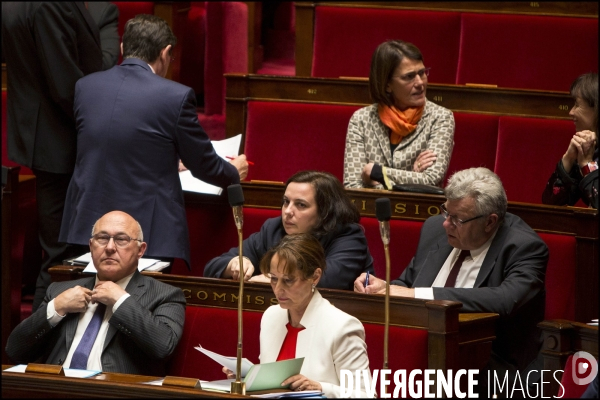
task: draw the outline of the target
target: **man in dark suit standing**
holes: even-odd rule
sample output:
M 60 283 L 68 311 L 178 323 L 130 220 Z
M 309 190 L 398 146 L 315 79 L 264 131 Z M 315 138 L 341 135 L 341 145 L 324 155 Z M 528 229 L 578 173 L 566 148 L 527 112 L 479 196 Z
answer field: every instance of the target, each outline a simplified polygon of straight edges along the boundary
M 129 215 L 120 211 L 114 211 L 106 214 L 94 224 L 89 246 L 98 276 L 71 281 L 52 283 L 49 287 L 41 307 L 16 327 L 8 338 L 6 350 L 10 360 L 19 363 L 39 362 L 62 365 L 66 367 L 145 375 L 162 376 L 166 375 L 166 362 L 175 349 L 182 335 L 185 316 L 185 297 L 180 289 L 143 275 L 137 270 L 138 262 L 147 248 L 140 225 Z M 98 326 L 84 357 L 82 349 L 99 308 Z
M 86 242 L 89 228 L 95 219 L 113 209 L 123 210 L 138 220 L 147 235 L 149 244 L 145 255 L 156 258 L 182 258 L 189 264 L 190 247 L 182 189 L 178 173 L 179 158 L 195 177 L 217 186 L 224 187 L 237 183 L 247 175 L 248 166 L 244 154 L 228 162 L 217 155 L 208 137 L 198 122 L 194 91 L 188 87 L 164 78 L 171 62 L 171 51 L 176 39 L 166 22 L 159 17 L 141 14 L 126 22 L 122 45 L 124 61 L 111 69 L 82 78 L 76 85 L 74 109 L 78 132 L 78 145 L 75 171 L 69 187 L 61 229 L 60 239 L 69 243 L 82 244 Z
M 86 9 L 83 2 L 2 2 L 2 48 L 7 67 L 8 87 L 7 121 L 8 131 L 8 155 L 11 160 L 32 169 L 36 177 L 36 198 L 39 220 L 41 246 L 45 254 L 37 284 L 33 305 L 34 309 L 39 305 L 50 282 L 49 267 L 60 263 L 71 255 L 67 245 L 58 242 L 59 233 L 67 188 L 74 168 L 76 151 L 76 132 L 73 114 L 73 101 L 75 82 L 87 74 L 101 70 L 102 56 L 97 26 Z
M 507 212 L 507 198 L 501 182 L 497 175 L 486 168 L 472 168 L 455 173 L 450 179 L 445 189 L 446 201 L 441 207 L 441 215 L 428 218 L 423 226 L 416 254 L 399 278 L 391 282 L 390 295 L 428 299 L 460 301 L 463 305 L 462 312 L 492 312 L 499 315 L 489 368 L 511 373 L 540 369 L 538 353 L 541 345 L 541 332 L 536 325 L 544 319 L 545 305 L 545 275 L 548 258 L 548 249 L 542 239 L 520 218 Z M 385 281 L 377 278 L 371 278 L 368 287 L 364 287 L 365 277 L 363 273 L 355 282 L 355 292 L 385 293 Z

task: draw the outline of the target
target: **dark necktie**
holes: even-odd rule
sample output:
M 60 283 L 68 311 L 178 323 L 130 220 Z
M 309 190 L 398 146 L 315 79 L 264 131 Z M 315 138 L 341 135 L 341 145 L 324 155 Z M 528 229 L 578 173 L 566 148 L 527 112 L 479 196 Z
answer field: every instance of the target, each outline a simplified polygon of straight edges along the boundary
M 74 353 L 71 361 L 70 368 L 79 369 L 87 369 L 87 365 L 89 356 L 101 326 L 106 308 L 105 304 L 98 303 L 96 310 L 85 331 Z
M 456 280 L 460 269 L 466 257 L 470 255 L 470 250 L 462 250 L 452 268 L 445 284 L 445 287 L 455 287 Z

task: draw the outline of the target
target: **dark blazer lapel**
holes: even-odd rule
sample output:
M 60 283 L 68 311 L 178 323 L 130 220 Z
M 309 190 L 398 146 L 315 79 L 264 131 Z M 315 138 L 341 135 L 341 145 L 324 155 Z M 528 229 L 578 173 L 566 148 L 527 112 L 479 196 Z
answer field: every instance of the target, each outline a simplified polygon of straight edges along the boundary
M 508 231 L 504 223 L 498 228 L 498 231 L 492 242 L 484 260 L 481 267 L 474 284 L 475 288 L 481 286 L 493 269 L 495 265 L 498 256 L 504 245 Z
M 147 290 L 143 277 L 137 269 L 126 288 L 126 292 L 137 301 L 139 301 L 142 296 Z M 104 351 L 113 338 L 117 332 L 117 328 L 109 324 L 109 326 L 103 347 L 103 351 Z
M 97 45 L 101 47 L 100 41 L 99 30 L 97 25 L 93 18 L 89 12 L 85 7 L 84 2 L 74 2 L 77 8 L 86 22 L 92 34 Z
M 416 266 L 419 272 L 412 286 L 413 287 L 431 287 L 447 258 L 453 249 L 453 247 L 448 244 L 446 235 L 444 235 L 437 244 L 437 248 L 428 252 L 427 256 L 419 266 Z

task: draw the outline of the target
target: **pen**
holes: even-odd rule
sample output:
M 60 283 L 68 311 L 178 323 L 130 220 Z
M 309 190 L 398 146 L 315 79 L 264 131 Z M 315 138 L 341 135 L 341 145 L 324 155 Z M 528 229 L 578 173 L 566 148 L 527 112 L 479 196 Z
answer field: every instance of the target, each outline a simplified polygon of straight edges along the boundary
M 226 156 L 226 158 L 232 160 L 236 158 L 231 156 Z M 254 163 L 250 161 L 247 160 L 247 163 L 252 166 L 254 165 Z
M 369 277 L 370 275 L 368 270 L 366 273 L 366 277 L 364 285 L 365 289 L 369 284 Z

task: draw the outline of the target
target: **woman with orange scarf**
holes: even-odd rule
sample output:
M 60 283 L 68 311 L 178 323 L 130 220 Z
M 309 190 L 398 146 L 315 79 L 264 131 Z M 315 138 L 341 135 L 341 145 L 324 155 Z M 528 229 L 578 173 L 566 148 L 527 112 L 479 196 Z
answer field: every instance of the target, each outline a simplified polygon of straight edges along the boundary
M 351 188 L 381 188 L 391 189 L 396 184 L 421 184 L 441 186 L 448 167 L 454 143 L 454 120 L 452 112 L 427 100 L 426 93 L 429 71 L 424 65 L 422 55 L 418 48 L 411 43 L 395 40 L 380 44 L 372 57 L 369 84 L 371 97 L 376 103 L 356 111 L 349 122 L 346 141 L 344 169 L 344 186 Z

